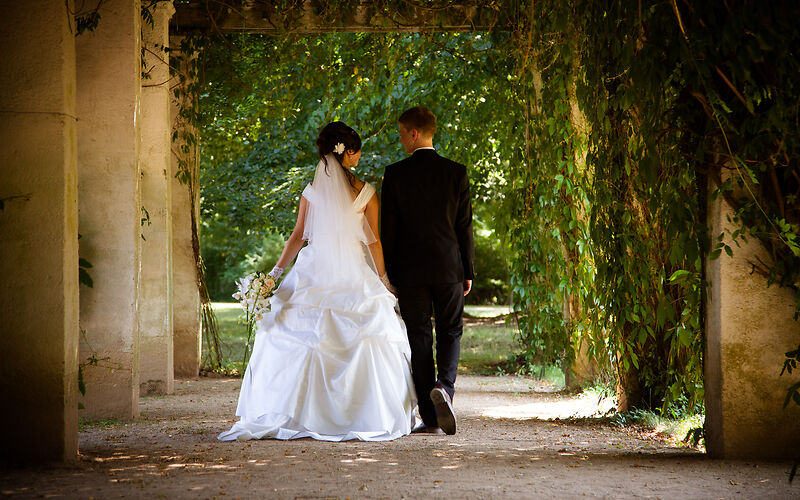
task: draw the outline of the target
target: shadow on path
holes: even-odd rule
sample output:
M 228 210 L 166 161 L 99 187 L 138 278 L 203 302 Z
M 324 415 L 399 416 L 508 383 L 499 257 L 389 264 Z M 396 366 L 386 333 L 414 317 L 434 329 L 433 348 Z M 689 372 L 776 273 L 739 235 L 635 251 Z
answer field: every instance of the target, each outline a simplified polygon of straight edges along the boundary
M 57 498 L 513 498 L 635 497 L 724 498 L 798 498 L 800 486 L 787 484 L 789 463 L 711 460 L 694 449 L 676 446 L 655 435 L 607 426 L 588 419 L 570 421 L 533 418 L 531 414 L 549 412 L 563 419 L 574 410 L 591 411 L 591 401 L 551 391 L 534 380 L 504 377 L 460 377 L 455 403 L 459 418 L 459 432 L 454 436 L 414 435 L 385 443 L 295 441 L 217 442 L 216 435 L 233 423 L 240 379 L 206 379 L 179 381 L 175 395 L 141 399 L 141 417 L 129 422 L 107 422 L 85 426 L 80 435 L 81 458 L 76 466 L 5 471 L 0 474 L 0 494 L 14 498 L 42 497 Z

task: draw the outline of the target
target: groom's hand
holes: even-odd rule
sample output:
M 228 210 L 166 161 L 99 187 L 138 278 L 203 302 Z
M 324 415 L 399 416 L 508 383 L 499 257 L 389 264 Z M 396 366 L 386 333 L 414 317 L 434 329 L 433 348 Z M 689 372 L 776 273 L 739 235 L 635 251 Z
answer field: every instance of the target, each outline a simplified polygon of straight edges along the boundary
M 472 280 L 464 280 L 463 286 L 464 290 L 464 296 L 465 296 L 471 291 L 472 285 Z

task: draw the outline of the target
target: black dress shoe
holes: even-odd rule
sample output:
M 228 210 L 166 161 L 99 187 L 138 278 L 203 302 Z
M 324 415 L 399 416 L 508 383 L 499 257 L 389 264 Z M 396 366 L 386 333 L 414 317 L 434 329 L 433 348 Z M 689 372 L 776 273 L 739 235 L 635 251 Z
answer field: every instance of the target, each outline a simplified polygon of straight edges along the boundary
M 430 397 L 435 406 L 437 414 L 437 422 L 446 435 L 453 435 L 456 431 L 456 418 L 453 409 L 451 399 L 449 395 L 442 386 L 437 386 L 430 392 Z
M 411 432 L 413 434 L 428 434 L 439 435 L 443 435 L 446 433 L 442 429 L 438 427 L 428 426 L 422 423 L 413 428 Z

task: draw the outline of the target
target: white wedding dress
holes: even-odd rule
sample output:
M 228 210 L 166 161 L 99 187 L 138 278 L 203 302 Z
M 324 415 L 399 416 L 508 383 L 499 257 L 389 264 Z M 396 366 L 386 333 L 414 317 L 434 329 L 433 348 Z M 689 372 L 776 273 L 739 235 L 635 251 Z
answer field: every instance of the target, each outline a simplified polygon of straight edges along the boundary
M 333 441 L 357 439 L 367 441 L 391 440 L 409 433 L 414 423 L 413 410 L 416 402 L 410 370 L 410 351 L 405 326 L 395 310 L 396 299 L 384 286 L 371 266 L 364 242 L 370 238 L 361 234 L 361 241 L 344 238 L 336 243 L 310 235 L 310 243 L 300 251 L 294 265 L 271 299 L 271 309 L 257 325 L 253 352 L 243 379 L 236 414 L 241 419 L 217 438 L 224 441 L 269 438 L 283 439 L 310 438 Z M 319 185 L 319 168 L 312 188 L 310 184 L 302 194 L 310 202 L 309 225 L 314 216 L 330 215 L 326 200 L 315 188 Z M 358 225 L 369 231 L 363 211 L 376 189 L 366 183 L 349 208 Z M 330 270 L 332 253 L 342 263 Z M 332 250 L 337 243 L 341 248 Z

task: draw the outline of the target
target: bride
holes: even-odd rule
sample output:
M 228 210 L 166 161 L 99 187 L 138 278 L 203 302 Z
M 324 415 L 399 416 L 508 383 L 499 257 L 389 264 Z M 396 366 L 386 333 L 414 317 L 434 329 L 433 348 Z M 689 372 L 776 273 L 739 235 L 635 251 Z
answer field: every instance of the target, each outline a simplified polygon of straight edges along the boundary
M 224 441 L 267 438 L 290 439 L 309 437 L 320 440 L 337 441 L 356 439 L 368 441 L 391 440 L 410 433 L 416 400 L 410 370 L 410 352 L 405 325 L 394 310 L 396 301 L 385 271 L 382 248 L 378 238 L 379 207 L 374 187 L 356 178 L 349 169 L 357 165 L 361 155 L 361 139 L 354 130 L 341 122 L 332 122 L 324 127 L 316 141 L 320 159 L 312 184 L 305 188 L 300 199 L 297 222 L 275 267 L 269 274 L 276 279 L 297 255 L 297 260 L 271 299 L 271 309 L 258 324 L 253 352 L 243 379 L 236 414 L 241 419 L 217 438 Z

